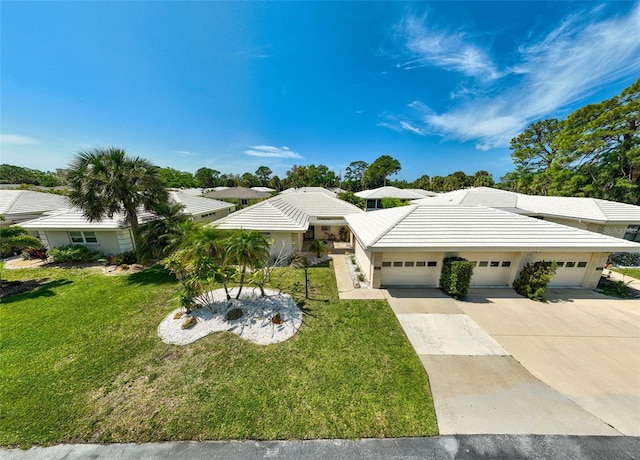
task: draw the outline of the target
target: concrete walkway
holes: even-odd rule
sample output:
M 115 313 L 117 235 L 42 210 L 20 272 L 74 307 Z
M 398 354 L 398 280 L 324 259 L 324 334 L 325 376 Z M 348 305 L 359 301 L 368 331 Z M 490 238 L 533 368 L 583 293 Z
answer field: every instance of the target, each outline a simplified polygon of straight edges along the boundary
M 501 344 L 467 314 L 467 305 L 477 305 L 472 302 L 458 302 L 435 289 L 389 289 L 386 297 L 425 368 L 429 376 L 440 433 L 444 435 L 482 433 L 526 434 L 599 435 L 613 436 L 622 434 L 577 404 L 565 395 L 536 378 L 505 350 Z M 513 297 L 513 290 L 504 290 Z M 479 305 L 486 307 L 479 298 Z
M 614 271 L 613 270 L 605 269 L 603 271 L 603 275 L 608 277 L 612 280 L 617 281 L 622 281 L 626 283 L 630 288 L 636 290 L 640 295 L 640 280 L 634 278 Z
M 341 254 L 332 254 L 330 256 L 333 261 L 333 265 L 337 284 L 339 298 L 342 300 L 381 300 L 385 299 L 383 290 L 375 289 L 355 288 L 347 267 L 346 256 Z
M 355 440 L 263 441 L 219 441 L 197 442 L 192 441 L 136 444 L 113 444 L 103 445 L 91 444 L 59 445 L 45 448 L 37 447 L 27 450 L 14 449 L 8 450 L 0 448 L 0 458 L 6 460 L 82 460 L 89 459 L 146 460 L 169 459 L 192 460 L 208 459 L 217 460 L 253 460 L 263 459 L 298 460 L 324 459 L 331 460 L 372 460 L 401 459 L 405 460 L 502 459 L 578 459 L 589 460 L 637 458 L 640 447 L 640 438 L 622 437 L 515 436 L 502 435 L 477 435 L 473 436 L 442 436 L 427 438 L 371 439 Z

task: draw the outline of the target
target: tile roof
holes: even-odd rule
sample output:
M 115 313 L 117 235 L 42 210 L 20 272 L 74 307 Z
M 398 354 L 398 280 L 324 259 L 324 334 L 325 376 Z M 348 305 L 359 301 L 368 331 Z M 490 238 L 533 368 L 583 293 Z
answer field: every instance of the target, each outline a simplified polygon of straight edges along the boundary
M 439 205 L 443 204 L 482 205 L 490 207 L 528 215 L 555 217 L 586 221 L 596 223 L 615 223 L 640 224 L 640 206 L 592 198 L 573 197 L 537 196 L 523 194 L 486 187 L 479 187 L 443 193 L 436 197 L 413 201 L 417 204 Z
M 26 228 L 35 229 L 59 229 L 63 230 L 74 229 L 79 229 L 102 230 L 127 228 L 128 226 L 124 221 L 124 216 L 120 215 L 116 215 L 112 218 L 105 217 L 100 221 L 95 221 L 91 222 L 77 209 L 60 209 L 46 214 L 41 217 L 21 223 L 20 225 Z M 146 212 L 140 212 L 138 216 L 140 224 L 153 220 L 156 218 L 153 214 Z
M 385 249 L 415 249 L 439 251 L 446 250 L 489 251 L 526 251 L 561 250 L 613 252 L 617 251 L 640 252 L 640 244 L 562 225 L 483 206 L 445 205 L 411 205 L 357 215 L 348 215 L 346 219 L 357 239 L 367 248 Z
M 38 192 L 27 190 L 3 190 L 0 190 L 0 214 L 7 216 L 18 214 L 35 214 L 62 208 L 69 207 L 65 196 L 48 193 Z
M 233 199 L 259 199 L 271 197 L 271 193 L 267 192 L 260 192 L 249 188 L 243 187 L 231 187 L 209 192 L 207 192 L 204 196 L 208 198 Z
M 174 191 L 170 191 L 169 196 L 172 201 L 179 203 L 185 206 L 185 212 L 191 215 L 195 215 L 218 211 L 224 209 L 235 208 L 236 205 L 226 202 L 214 199 L 193 196 L 186 193 Z
M 303 193 L 323 193 L 329 196 L 335 197 L 338 195 L 335 192 L 323 187 L 302 187 L 298 188 L 289 188 L 284 190 L 279 194 L 290 194 L 294 193 L 296 194 Z
M 347 214 L 363 212 L 360 208 L 322 192 L 291 192 L 286 194 L 282 194 L 233 213 L 226 217 L 211 224 L 223 229 L 248 229 L 264 231 L 307 231 L 310 220 L 316 217 L 332 217 L 341 218 Z
M 426 194 L 406 189 L 402 189 L 391 186 L 382 187 L 370 190 L 366 190 L 355 193 L 356 196 L 366 199 L 398 198 L 399 199 L 417 199 L 424 198 Z

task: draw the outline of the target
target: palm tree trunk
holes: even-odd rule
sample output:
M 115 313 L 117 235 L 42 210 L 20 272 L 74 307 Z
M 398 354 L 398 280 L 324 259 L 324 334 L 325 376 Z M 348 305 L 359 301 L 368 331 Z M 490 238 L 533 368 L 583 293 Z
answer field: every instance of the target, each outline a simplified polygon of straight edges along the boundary
M 244 283 L 247 265 L 246 267 L 246 264 L 243 264 L 241 272 L 238 294 L 237 293 L 236 299 L 239 299 Z

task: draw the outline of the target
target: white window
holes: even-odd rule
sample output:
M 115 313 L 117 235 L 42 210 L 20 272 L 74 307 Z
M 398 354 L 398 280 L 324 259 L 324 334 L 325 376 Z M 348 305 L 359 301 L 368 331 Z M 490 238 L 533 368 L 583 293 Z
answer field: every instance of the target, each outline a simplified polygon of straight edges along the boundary
M 69 236 L 72 243 L 97 243 L 97 238 L 95 232 L 89 231 L 70 231 Z
M 640 225 L 629 225 L 624 236 L 624 239 L 632 241 L 640 242 Z

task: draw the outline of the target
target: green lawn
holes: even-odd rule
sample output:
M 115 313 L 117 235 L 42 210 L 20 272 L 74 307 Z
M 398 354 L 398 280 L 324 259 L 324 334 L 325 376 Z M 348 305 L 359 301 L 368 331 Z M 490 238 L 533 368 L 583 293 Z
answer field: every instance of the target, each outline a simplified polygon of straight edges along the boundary
M 640 280 L 640 269 L 632 268 L 616 268 L 612 270 L 620 273 L 634 278 L 638 280 Z
M 177 306 L 175 281 L 159 267 L 128 276 L 112 277 L 77 269 L 41 269 L 1 270 L 4 279 L 46 279 L 43 285 L 32 292 L 3 299 L 0 305 L 0 445 L 9 446 L 71 442 L 140 442 L 170 440 L 347 438 L 437 435 L 437 426 L 426 373 L 385 301 L 338 301 L 332 268 L 309 269 L 312 300 L 304 300 L 304 270 L 293 271 L 279 282 L 305 309 L 305 323 L 296 336 L 284 343 L 266 346 L 254 345 L 230 333 L 216 333 L 185 347 L 162 344 L 155 330 L 162 319 Z

